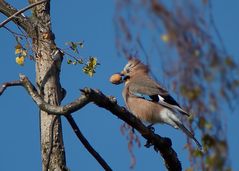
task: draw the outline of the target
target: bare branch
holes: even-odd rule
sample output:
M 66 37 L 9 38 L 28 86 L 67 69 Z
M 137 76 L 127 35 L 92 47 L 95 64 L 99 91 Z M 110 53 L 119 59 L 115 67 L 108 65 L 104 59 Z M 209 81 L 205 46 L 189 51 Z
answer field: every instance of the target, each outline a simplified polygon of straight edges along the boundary
M 11 30 L 11 29 L 5 26 L 2 27 L 4 28 L 9 32 L 16 38 L 18 36 L 27 38 L 26 37 L 26 36 L 22 34 L 20 34 Z
M 134 128 L 147 140 L 147 145 L 149 144 L 153 145 L 155 150 L 160 152 L 163 158 L 164 158 L 165 164 L 168 170 L 173 171 L 180 171 L 182 170 L 180 161 L 178 160 L 176 152 L 173 150 L 171 140 L 168 138 L 162 137 L 156 134 L 150 129 L 147 127 L 138 119 L 132 114 L 123 107 L 119 106 L 114 98 L 105 96 L 104 94 L 99 91 L 86 88 L 82 90 L 89 99 L 93 102 L 100 107 L 104 108 L 109 111 L 116 116 L 121 119 Z
M 7 87 L 15 86 L 19 86 L 22 85 L 21 81 L 17 80 L 9 82 L 7 82 L 3 83 L 0 88 L 0 96 L 1 96 L 3 92 L 4 94 L 4 90 L 5 91 Z
M 80 109 L 90 102 L 89 98 L 83 95 L 71 103 L 68 104 L 64 106 L 54 106 L 47 103 L 46 103 L 38 93 L 36 89 L 28 79 L 25 75 L 20 74 L 20 80 L 22 84 L 22 86 L 26 89 L 28 93 L 32 98 L 37 105 L 38 105 L 40 109 L 52 114 L 59 115 L 65 115 L 70 114 Z
M 36 6 L 37 5 L 41 4 L 48 1 L 49 0 L 44 0 L 37 2 L 29 5 L 18 11 L 13 14 L 7 18 L 7 19 L 0 23 L 0 28 L 2 27 L 10 21 L 14 19 L 15 17 L 24 12 L 27 11 L 27 10 L 32 8 Z M 3 0 L 0 4 L 0 7 L 2 7 L 5 5 L 1 5 L 5 3 Z M 2 12 L 1 9 L 0 12 Z M 9 3 L 8 5 L 10 6 Z M 5 7 L 7 7 L 6 5 Z
M 164 158 L 165 164 L 168 170 L 173 171 L 182 171 L 181 164 L 177 157 L 177 153 L 173 150 L 171 140 L 168 138 L 162 137 L 156 134 L 148 128 L 138 119 L 123 107 L 119 106 L 115 98 L 105 96 L 105 95 L 98 90 L 95 90 L 87 88 L 81 90 L 83 94 L 77 99 L 73 102 L 64 106 L 54 106 L 47 103 L 40 97 L 35 88 L 25 75 L 20 74 L 20 80 L 21 84 L 20 85 L 24 87 L 32 98 L 36 103 L 40 109 L 52 114 L 60 115 L 64 115 L 66 116 L 80 109 L 90 102 L 94 102 L 98 106 L 104 108 L 137 130 L 147 141 L 147 145 L 153 145 L 155 150 L 160 152 L 163 158 Z
M 100 164 L 106 171 L 112 171 L 112 169 L 110 167 L 99 154 L 98 152 L 94 150 L 94 149 L 87 140 L 84 136 L 75 122 L 72 116 L 71 115 L 67 115 L 66 118 L 67 120 L 70 124 L 73 130 L 74 131 L 78 138 L 84 146 L 88 151 Z
M 22 15 L 18 15 L 11 19 L 14 23 L 22 27 L 26 32 L 30 32 L 32 28 L 32 26 L 30 20 L 26 17 L 25 17 Z M 0 13 L 4 14 L 5 16 L 9 17 L 13 15 L 18 12 L 18 10 L 3 0 L 0 0 Z M 3 25 L 1 27 L 5 25 L 3 23 Z
M 64 106 L 54 106 L 49 104 L 45 102 L 39 94 L 34 86 L 28 79 L 25 75 L 20 74 L 20 80 L 17 80 L 10 82 L 3 83 L 0 88 L 0 96 L 4 92 L 7 87 L 16 86 L 22 86 L 26 89 L 28 93 L 32 98 L 37 105 L 38 105 L 40 109 L 52 114 L 59 115 L 65 115 L 70 114 L 80 109 L 90 102 L 89 98 L 83 95 L 77 99 L 75 101 Z

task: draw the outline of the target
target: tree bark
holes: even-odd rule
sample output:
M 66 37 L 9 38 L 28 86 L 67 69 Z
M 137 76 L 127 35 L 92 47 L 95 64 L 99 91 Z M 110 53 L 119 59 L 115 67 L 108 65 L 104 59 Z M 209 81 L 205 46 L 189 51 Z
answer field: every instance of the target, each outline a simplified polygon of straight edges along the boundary
M 32 20 L 34 27 L 35 35 L 37 36 L 32 37 L 33 43 L 33 48 L 35 53 L 36 65 L 36 82 L 38 86 L 38 92 L 47 103 L 54 105 L 60 105 L 62 98 L 62 89 L 60 83 L 60 71 L 62 56 L 62 54 L 58 51 L 60 58 L 54 59 L 53 54 L 57 51 L 56 46 L 54 40 L 54 35 L 51 30 L 50 7 L 50 2 L 48 2 L 37 6 L 32 9 L 33 13 Z M 66 166 L 65 153 L 62 133 L 61 118 L 58 116 L 54 116 L 44 111 L 40 110 L 40 130 L 41 144 L 42 166 L 42 170 L 44 171 L 48 170 L 52 171 L 67 170 Z M 54 123 L 54 128 L 51 134 L 51 124 L 53 124 L 54 117 L 58 117 Z M 30 3 L 34 3 L 40 0 L 29 0 Z M 51 154 L 50 152 L 50 148 L 52 148 Z

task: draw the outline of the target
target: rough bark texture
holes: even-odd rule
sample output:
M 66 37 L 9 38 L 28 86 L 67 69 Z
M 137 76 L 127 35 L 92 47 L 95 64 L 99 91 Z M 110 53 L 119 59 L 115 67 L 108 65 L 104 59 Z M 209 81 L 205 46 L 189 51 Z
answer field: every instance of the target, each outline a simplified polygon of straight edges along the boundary
M 60 73 L 61 59 L 53 59 L 53 55 L 56 48 L 54 40 L 54 36 L 51 30 L 50 9 L 50 3 L 44 3 L 33 8 L 34 30 L 37 36 L 33 38 L 33 47 L 36 54 L 36 82 L 38 86 L 40 94 L 47 103 L 54 105 L 60 105 L 61 99 L 61 88 L 59 75 Z M 49 170 L 53 171 L 57 170 L 67 170 L 66 168 L 65 153 L 64 149 L 62 133 L 61 120 L 59 116 L 54 116 L 41 110 L 40 113 L 41 145 L 42 163 L 42 170 L 47 170 L 46 165 L 47 165 L 51 139 L 50 138 L 50 126 L 54 118 L 54 117 L 58 117 L 54 125 L 53 137 L 53 141 L 52 152 L 50 156 Z M 29 0 L 30 3 L 34 3 L 39 0 Z
M 65 92 L 61 87 L 60 82 L 60 71 L 62 55 L 56 47 L 54 40 L 54 35 L 51 30 L 50 9 L 50 2 L 35 6 L 32 10 L 34 15 L 30 18 L 24 17 L 23 15 L 19 15 L 11 20 L 23 28 L 32 39 L 34 54 L 35 52 L 36 68 L 36 81 L 38 88 L 37 92 L 35 87 L 24 75 L 20 75 L 20 80 L 4 83 L 0 88 L 0 96 L 8 86 L 21 86 L 25 87 L 29 94 L 40 108 L 41 148 L 42 160 L 42 170 L 45 171 L 47 170 L 54 171 L 68 170 L 66 166 L 61 124 L 60 115 L 65 115 L 71 125 L 73 124 L 70 114 L 80 109 L 90 102 L 93 102 L 97 105 L 108 110 L 113 114 L 120 118 L 140 132 L 145 139 L 147 139 L 147 147 L 153 145 L 155 150 L 160 152 L 165 161 L 165 164 L 168 170 L 172 171 L 181 170 L 181 164 L 177 157 L 176 153 L 172 148 L 171 140 L 167 138 L 161 137 L 153 132 L 142 124 L 138 119 L 124 108 L 118 106 L 114 98 L 108 97 L 103 94 L 99 91 L 88 89 L 81 90 L 83 94 L 73 102 L 64 106 L 60 106 L 60 102 L 64 98 Z M 9 4 L 2 0 L 0 0 L 0 13 L 2 13 L 8 17 L 12 16 L 17 10 Z M 112 170 L 95 151 L 91 149 L 90 152 L 102 166 L 106 170 Z M 76 124 L 73 125 L 74 130 L 78 137 L 83 137 L 76 128 Z M 33 4 L 41 1 L 37 0 L 29 0 L 29 3 Z M 88 149 L 91 148 L 89 144 L 84 146 Z M 83 144 L 87 144 L 86 139 Z M 51 129 L 53 125 L 54 129 Z
M 32 38 L 33 48 L 35 54 L 36 66 L 36 82 L 38 86 L 38 92 L 44 100 L 48 103 L 52 105 L 59 105 L 63 97 L 59 80 L 60 69 L 61 63 L 62 54 L 59 53 L 57 58 L 53 58 L 53 53 L 57 51 L 54 40 L 54 35 L 51 30 L 50 9 L 50 0 L 46 3 L 43 3 L 32 8 L 32 16 L 29 18 L 21 14 L 17 15 L 17 17 L 11 18 L 13 22 L 18 25 Z M 56 121 L 54 125 L 53 136 L 52 134 L 53 139 L 52 152 L 50 156 L 50 162 L 48 170 L 52 171 L 57 170 L 66 170 L 65 154 L 63 142 L 61 123 L 60 117 L 51 115 L 48 113 L 41 110 L 40 113 L 41 144 L 42 164 L 42 170 L 47 170 L 47 164 L 49 161 L 49 155 L 51 140 L 50 128 L 54 117 L 57 117 Z M 14 15 L 18 10 L 11 5 L 4 1 L 0 0 L 0 12 L 8 17 Z M 29 3 L 32 4 L 39 2 L 41 0 L 29 0 Z

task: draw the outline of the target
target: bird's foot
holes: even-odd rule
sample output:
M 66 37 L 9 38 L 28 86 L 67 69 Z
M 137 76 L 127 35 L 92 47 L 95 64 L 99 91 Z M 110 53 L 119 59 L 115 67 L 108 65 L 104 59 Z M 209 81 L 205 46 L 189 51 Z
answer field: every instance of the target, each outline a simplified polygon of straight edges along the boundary
M 155 132 L 155 127 L 154 129 L 153 124 L 151 124 L 146 127 L 151 130 L 153 132 Z
M 144 146 L 147 148 L 151 147 L 153 145 L 148 139 L 146 143 Z
M 148 140 L 147 141 L 145 145 L 143 145 L 147 148 L 151 148 L 149 147 L 154 146 L 154 149 L 157 153 L 159 151 L 157 147 L 152 143 Z

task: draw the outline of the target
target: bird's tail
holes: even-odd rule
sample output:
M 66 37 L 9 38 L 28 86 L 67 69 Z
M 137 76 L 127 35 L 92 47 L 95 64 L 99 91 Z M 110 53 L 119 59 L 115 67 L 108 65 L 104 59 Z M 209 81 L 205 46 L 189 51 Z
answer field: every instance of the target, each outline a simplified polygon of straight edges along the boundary
M 194 141 L 197 145 L 199 149 L 199 150 L 203 152 L 203 150 L 202 146 L 199 142 L 194 136 L 194 134 L 190 131 L 180 122 L 176 122 L 176 125 L 189 137 L 194 140 Z

